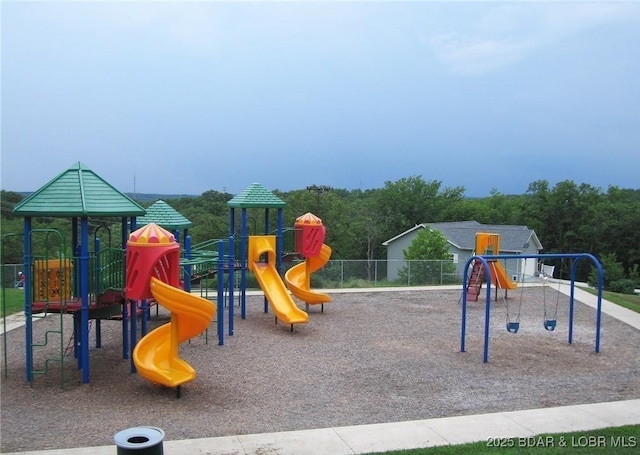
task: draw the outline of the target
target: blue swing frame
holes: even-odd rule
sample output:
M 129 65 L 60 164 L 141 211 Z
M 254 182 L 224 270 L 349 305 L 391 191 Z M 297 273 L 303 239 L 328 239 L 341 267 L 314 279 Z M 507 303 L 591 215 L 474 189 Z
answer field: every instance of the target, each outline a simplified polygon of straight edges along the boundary
M 460 352 L 465 352 L 466 326 L 467 300 L 466 292 L 468 281 L 468 271 L 473 260 L 481 261 L 486 270 L 485 276 L 486 286 L 485 320 L 484 335 L 483 362 L 488 363 L 490 323 L 491 291 L 492 279 L 488 261 L 506 259 L 524 259 L 528 258 L 545 259 L 574 259 L 571 270 L 570 285 L 569 320 L 568 343 L 572 345 L 573 339 L 574 307 L 575 279 L 577 265 L 581 259 L 586 258 L 591 260 L 597 268 L 598 276 L 596 319 L 595 352 L 600 353 L 600 344 L 603 277 L 603 269 L 597 258 L 587 253 L 576 253 L 572 254 L 554 254 L 510 255 L 474 255 L 468 259 L 464 269 L 463 283 L 462 304 L 461 339 Z M 545 323 L 545 329 L 547 323 L 552 321 L 548 319 Z M 553 320 L 553 328 L 555 328 L 555 320 Z M 507 323 L 507 330 L 511 331 Z

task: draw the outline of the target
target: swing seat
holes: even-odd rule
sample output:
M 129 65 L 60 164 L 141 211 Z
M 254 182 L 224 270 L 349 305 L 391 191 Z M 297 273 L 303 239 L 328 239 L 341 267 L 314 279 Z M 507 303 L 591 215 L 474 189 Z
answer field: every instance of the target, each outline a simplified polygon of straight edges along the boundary
M 556 320 L 550 319 L 544 321 L 544 328 L 548 331 L 554 331 L 554 330 L 556 327 Z
M 508 322 L 506 326 L 508 332 L 509 331 L 511 333 L 517 333 L 519 329 L 519 322 Z

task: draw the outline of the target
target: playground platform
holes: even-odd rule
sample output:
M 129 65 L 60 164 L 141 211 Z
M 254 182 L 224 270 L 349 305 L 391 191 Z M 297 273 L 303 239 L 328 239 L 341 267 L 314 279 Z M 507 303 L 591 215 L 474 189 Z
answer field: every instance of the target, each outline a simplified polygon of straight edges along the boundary
M 597 430 L 603 428 L 640 424 L 640 398 L 630 400 L 471 415 L 399 422 L 325 428 L 296 431 L 229 436 L 197 439 L 163 441 L 164 455 L 222 453 L 229 455 L 254 455 L 268 453 L 283 455 L 318 454 L 346 455 L 458 444 L 478 441 L 491 442 L 500 437 L 516 445 L 527 443 L 528 439 L 540 434 Z M 20 452 L 13 452 L 6 455 L 24 454 L 29 455 L 77 455 L 89 453 L 97 455 L 115 454 L 117 450 L 116 444 L 104 446 Z M 601 311 L 640 330 L 640 315 L 603 300 Z M 575 288 L 575 298 L 592 307 L 597 306 L 597 298 L 586 292 Z M 20 326 L 20 317 L 16 316 L 6 325 L 9 330 Z M 636 440 L 631 442 L 636 447 L 628 447 L 629 453 L 637 453 L 640 441 Z M 569 285 L 561 284 L 558 288 L 560 292 L 569 294 Z M 399 288 L 384 289 L 368 289 L 367 292 L 383 292 Z M 349 292 L 363 292 L 360 288 Z

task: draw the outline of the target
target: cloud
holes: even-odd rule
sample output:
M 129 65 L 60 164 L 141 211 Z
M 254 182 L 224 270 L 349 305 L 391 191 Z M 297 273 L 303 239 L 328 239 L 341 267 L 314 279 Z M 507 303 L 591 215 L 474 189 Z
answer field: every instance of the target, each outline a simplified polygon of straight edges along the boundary
M 466 75 L 474 75 L 483 74 L 505 68 L 530 58 L 534 53 L 567 40 L 574 36 L 587 33 L 598 27 L 613 26 L 621 21 L 636 20 L 640 17 L 640 9 L 637 3 L 574 3 L 570 2 L 562 3 L 532 2 L 532 3 L 499 4 L 493 8 L 456 23 L 456 27 L 465 31 L 451 30 L 433 34 L 428 41 L 438 59 L 448 67 L 452 73 Z

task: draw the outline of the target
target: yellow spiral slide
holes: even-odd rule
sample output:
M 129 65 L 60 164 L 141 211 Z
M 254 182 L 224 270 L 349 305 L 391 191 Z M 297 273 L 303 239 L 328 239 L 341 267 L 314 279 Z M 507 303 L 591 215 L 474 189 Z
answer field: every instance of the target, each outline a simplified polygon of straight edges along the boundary
M 159 384 L 169 387 L 177 387 L 195 379 L 196 371 L 184 360 L 179 358 L 178 348 L 179 344 L 202 333 L 210 325 L 216 310 L 216 305 L 210 301 L 172 286 L 152 276 L 150 286 L 152 295 L 159 304 L 171 311 L 171 321 L 155 329 L 142 338 L 136 345 L 133 352 L 133 360 L 139 374 L 150 381 Z
M 286 272 L 285 277 L 286 282 L 292 294 L 301 300 L 308 304 L 322 304 L 332 301 L 329 295 L 310 290 L 310 276 L 316 271 L 323 267 L 328 261 L 331 256 L 332 250 L 328 245 L 322 244 L 319 255 L 309 257 L 303 262 L 294 266 Z

